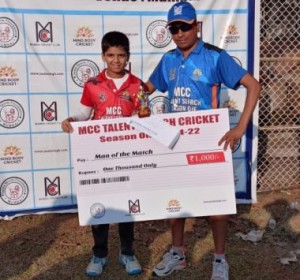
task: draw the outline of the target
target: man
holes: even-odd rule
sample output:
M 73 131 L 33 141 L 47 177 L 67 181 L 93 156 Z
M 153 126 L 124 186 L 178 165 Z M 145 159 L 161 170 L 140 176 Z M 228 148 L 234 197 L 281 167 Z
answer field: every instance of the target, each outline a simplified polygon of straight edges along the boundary
M 221 138 L 218 144 L 223 145 L 225 150 L 229 147 L 233 148 L 235 144 L 242 136 L 245 132 L 259 98 L 260 88 L 258 81 L 232 59 L 227 52 L 204 42 L 197 36 L 200 29 L 195 10 L 193 6 L 187 2 L 180 2 L 173 5 L 168 13 L 168 21 L 167 25 L 177 48 L 164 54 L 159 63 L 151 75 L 146 85 L 150 94 L 157 89 L 162 92 L 168 91 L 168 97 L 170 101 L 171 112 L 175 112 L 184 111 L 185 106 L 179 106 L 184 104 L 188 98 L 190 102 L 189 110 L 201 110 L 218 108 L 221 84 L 225 84 L 229 88 L 236 89 L 241 85 L 247 89 L 247 96 L 242 114 L 238 124 Z M 171 219 L 172 231 L 172 248 L 163 257 L 162 261 L 154 267 L 154 274 L 158 276 L 165 276 L 176 270 L 182 269 L 186 267 L 184 247 L 184 229 L 185 219 Z M 212 230 L 215 248 L 213 266 L 212 280 L 227 280 L 229 267 L 225 258 L 225 245 L 227 230 L 228 216 L 212 216 L 208 218 Z

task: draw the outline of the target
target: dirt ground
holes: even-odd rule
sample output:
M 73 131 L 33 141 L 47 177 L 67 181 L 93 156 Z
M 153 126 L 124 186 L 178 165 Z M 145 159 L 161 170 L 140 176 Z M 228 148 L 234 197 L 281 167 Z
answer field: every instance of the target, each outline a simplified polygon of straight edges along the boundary
M 292 202 L 300 202 L 300 186 L 297 189 L 258 194 L 258 203 L 251 205 L 239 205 L 237 214 L 230 219 L 227 247 L 227 256 L 230 267 L 230 280 L 300 280 L 300 210 L 291 208 Z M 77 214 L 46 214 L 42 215 L 33 215 L 20 217 L 10 221 L 0 220 L 0 280 L 49 280 L 90 279 L 83 273 L 91 255 L 92 239 L 90 227 L 80 227 L 78 223 Z M 118 263 L 119 243 L 116 225 L 111 225 L 110 233 L 109 256 L 109 263 L 99 279 L 117 280 L 130 279 L 138 280 L 159 279 L 151 276 L 153 265 L 159 261 L 165 250 L 169 248 L 171 240 L 170 229 L 167 221 L 159 221 L 136 222 L 136 254 L 143 267 L 143 273 L 138 277 L 127 276 L 124 270 Z M 171 280 L 188 280 L 197 279 L 210 280 L 213 245 L 210 228 L 204 218 L 189 218 L 186 223 L 185 244 L 187 249 L 188 267 L 182 271 L 178 271 L 162 279 Z M 250 235 L 249 233 L 262 233 L 262 239 L 256 242 L 244 240 L 257 235 Z M 275 221 L 273 228 L 269 228 L 269 222 L 272 217 Z M 286 264 L 281 263 L 285 260 Z

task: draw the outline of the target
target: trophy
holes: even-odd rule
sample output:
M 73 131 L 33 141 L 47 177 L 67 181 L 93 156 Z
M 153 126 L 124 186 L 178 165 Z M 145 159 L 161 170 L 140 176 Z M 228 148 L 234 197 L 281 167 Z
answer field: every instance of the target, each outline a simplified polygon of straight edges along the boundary
M 137 104 L 138 110 L 138 115 L 140 118 L 147 117 L 151 114 L 151 110 L 149 106 L 149 101 L 147 93 L 144 90 L 142 86 L 141 86 L 137 95 L 137 99 L 138 105 Z

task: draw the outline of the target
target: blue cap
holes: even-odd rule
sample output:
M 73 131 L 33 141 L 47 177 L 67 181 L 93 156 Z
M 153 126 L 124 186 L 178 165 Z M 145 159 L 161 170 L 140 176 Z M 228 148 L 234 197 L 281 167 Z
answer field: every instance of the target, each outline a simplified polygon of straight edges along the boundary
M 197 18 L 195 9 L 190 3 L 186 2 L 180 2 L 175 4 L 170 8 L 170 9 L 168 13 L 168 21 L 167 25 L 168 25 L 173 22 L 178 21 L 179 21 L 191 24 Z

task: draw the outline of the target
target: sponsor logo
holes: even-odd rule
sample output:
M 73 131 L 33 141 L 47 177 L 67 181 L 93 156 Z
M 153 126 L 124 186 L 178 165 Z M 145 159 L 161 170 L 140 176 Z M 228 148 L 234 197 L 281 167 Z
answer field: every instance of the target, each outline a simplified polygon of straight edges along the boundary
M 28 195 L 29 191 L 28 185 L 27 184 L 23 179 L 16 177 L 10 177 L 5 180 L 1 185 L 1 199 L 6 203 L 10 205 L 16 205 L 20 204 L 25 201 Z
M 162 96 L 158 96 L 153 98 L 149 101 L 151 110 L 153 114 L 162 114 L 170 112 L 170 106 L 169 99 L 166 97 Z
M 178 212 L 181 210 L 181 206 L 179 201 L 175 199 L 173 199 L 168 202 L 168 208 L 167 206 L 166 210 L 171 213 Z
M 51 180 L 47 177 L 44 178 L 45 196 L 56 196 L 61 194 L 60 191 L 60 177 L 58 176 L 53 180 Z
M 43 121 L 47 120 L 45 121 L 51 122 L 55 120 L 56 122 L 57 120 L 57 102 L 53 101 L 49 107 L 45 102 L 41 102 L 41 120 Z
M 52 22 L 42 23 L 38 21 L 36 21 L 35 24 L 35 31 L 36 35 L 35 42 L 30 42 L 31 47 L 32 46 L 53 47 L 57 47 L 61 46 L 61 43 L 57 42 L 55 44 L 54 40 L 53 29 L 53 24 Z
M 88 27 L 83 26 L 83 27 L 78 28 L 75 35 L 75 38 L 73 38 L 73 43 L 77 46 L 82 47 L 89 46 L 93 46 L 96 40 L 92 37 L 94 37 L 93 31 Z
M 226 35 L 221 38 L 223 41 L 224 39 L 224 43 L 227 44 L 232 43 L 230 44 L 238 43 L 238 42 L 240 38 L 238 30 L 236 26 L 234 25 L 229 25 L 227 28 L 227 30 L 225 32 Z
M 129 211 L 130 214 L 136 214 L 141 212 L 140 209 L 140 203 L 139 199 L 135 200 L 134 202 L 131 200 L 128 201 Z
M 222 106 L 223 108 L 236 109 L 237 107 L 237 105 L 235 101 L 229 98 L 230 99 L 228 99 L 224 101 Z
M 200 69 L 196 69 L 193 71 L 192 78 L 193 80 L 198 81 L 199 81 L 202 75 L 202 71 Z
M 19 79 L 17 76 L 16 70 L 11 67 L 7 66 L 3 66 L 5 67 L 0 67 L 0 86 L 16 86 Z
M 35 22 L 36 34 L 36 42 L 48 43 L 51 42 L 52 44 L 53 40 L 53 35 L 52 22 L 48 22 L 44 27 L 40 22 Z
M 17 26 L 15 23 L 15 22 L 8 18 L 4 17 L 0 17 L 0 47 L 4 48 L 8 48 L 13 46 L 18 42 L 19 38 L 19 31 Z
M 8 165 L 16 164 L 20 164 L 23 160 L 24 158 L 21 151 L 17 146 L 12 146 L 12 145 L 3 149 L 2 154 L 2 155 L 0 158 L 0 162 L 2 162 L 4 164 L 10 164 Z
M 3 151 L 3 155 L 6 156 L 10 156 L 14 155 L 17 156 L 22 155 L 22 153 L 18 147 L 16 146 L 8 146 L 10 147 L 6 147 Z
M 0 102 L 0 126 L 10 129 L 18 126 L 23 122 L 24 118 L 24 110 L 22 106 L 17 102 L 13 100 L 9 99 L 7 99 Z
M 229 25 L 227 29 L 227 33 L 228 35 L 232 35 L 233 36 L 238 34 L 237 27 L 234 25 Z
M 230 99 L 225 100 L 222 105 L 222 108 L 227 108 L 229 109 L 229 113 L 230 117 L 236 117 L 238 115 L 239 111 L 237 108 L 237 105 L 235 101 L 229 98 Z
M 83 87 L 85 82 L 87 82 L 88 79 L 95 76 L 99 73 L 99 69 L 96 63 L 92 62 L 94 61 L 84 59 L 77 62 L 73 65 L 71 72 L 72 78 L 75 84 L 79 86 L 79 87 Z
M 153 22 L 147 27 L 146 34 L 146 36 L 149 43 L 153 46 L 157 48 L 161 48 L 165 47 L 171 43 L 172 38 L 170 33 L 166 27 L 167 22 L 162 20 L 158 20 Z
M 92 217 L 98 219 L 102 218 L 105 214 L 106 211 L 104 205 L 100 203 L 94 203 L 90 208 L 90 213 Z

